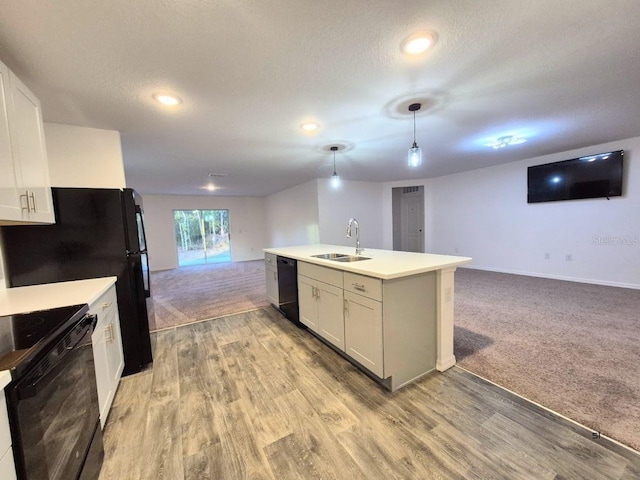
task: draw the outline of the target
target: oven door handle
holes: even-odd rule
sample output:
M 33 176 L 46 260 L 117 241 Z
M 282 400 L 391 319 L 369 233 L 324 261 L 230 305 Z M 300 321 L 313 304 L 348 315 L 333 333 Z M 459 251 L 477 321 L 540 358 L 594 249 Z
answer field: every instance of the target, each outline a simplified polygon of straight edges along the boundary
M 31 398 L 37 395 L 39 387 L 39 383 L 58 365 L 64 360 L 64 358 L 80 344 L 88 331 L 93 329 L 97 320 L 97 316 L 88 314 L 72 327 L 67 332 L 57 344 L 53 346 L 47 355 L 43 358 L 32 368 L 31 373 L 26 376 L 24 380 L 17 385 L 17 393 L 19 399 L 26 399 Z M 70 334 L 77 330 L 75 343 L 66 345 L 66 342 Z

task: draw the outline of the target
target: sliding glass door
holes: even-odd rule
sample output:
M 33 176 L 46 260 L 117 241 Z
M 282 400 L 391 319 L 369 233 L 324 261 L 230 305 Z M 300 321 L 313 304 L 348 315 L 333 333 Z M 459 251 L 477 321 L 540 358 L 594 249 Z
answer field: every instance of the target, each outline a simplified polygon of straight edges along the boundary
M 229 211 L 225 210 L 174 210 L 174 223 L 179 266 L 226 262 L 231 262 L 229 226 Z

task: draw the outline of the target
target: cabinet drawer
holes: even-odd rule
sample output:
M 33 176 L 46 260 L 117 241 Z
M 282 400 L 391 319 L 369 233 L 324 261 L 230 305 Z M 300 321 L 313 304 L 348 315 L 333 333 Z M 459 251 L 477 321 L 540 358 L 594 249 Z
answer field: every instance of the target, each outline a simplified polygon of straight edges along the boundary
M 117 298 L 115 286 L 114 284 L 94 302 L 90 306 L 90 313 L 98 316 L 98 323 L 96 327 L 106 325 L 117 313 Z
M 271 266 L 276 267 L 277 265 L 277 256 L 274 254 L 269 253 L 265 253 L 265 263 L 267 266 Z
M 343 271 L 338 270 L 304 262 L 298 262 L 298 274 L 341 288 L 343 288 Z
M 362 275 L 345 272 L 344 275 L 344 287 L 345 291 L 349 291 L 378 301 L 382 301 L 382 280 L 377 278 L 370 277 Z

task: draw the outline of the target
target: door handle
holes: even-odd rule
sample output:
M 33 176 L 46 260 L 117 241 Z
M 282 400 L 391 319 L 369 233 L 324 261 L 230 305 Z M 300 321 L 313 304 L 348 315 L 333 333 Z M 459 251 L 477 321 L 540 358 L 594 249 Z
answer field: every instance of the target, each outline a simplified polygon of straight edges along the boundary
M 36 206 L 36 202 L 35 193 L 33 192 L 31 192 L 28 197 L 28 205 L 30 206 L 29 198 L 31 200 L 33 204 L 33 208 L 31 210 L 31 206 L 29 211 L 35 213 L 37 210 Z
M 349 303 L 347 299 L 343 299 L 343 310 L 344 314 L 348 315 L 349 313 Z
M 356 290 L 363 292 L 367 291 L 366 290 L 364 285 L 359 283 L 352 283 L 353 288 Z
M 108 338 L 106 338 L 106 343 L 112 343 L 114 339 L 113 329 L 113 325 L 111 322 L 105 329 L 105 330 L 108 334 Z
M 30 208 L 28 191 L 27 191 L 23 194 L 19 195 L 19 201 L 21 209 L 22 212 L 27 211 L 28 214 L 30 212 Z M 23 206 L 23 199 L 27 200 L 26 201 L 27 207 Z
M 112 302 L 106 302 L 102 304 L 102 309 L 105 310 L 109 308 L 112 304 Z
M 275 271 L 274 270 L 273 275 L 274 280 L 277 280 L 277 275 Z

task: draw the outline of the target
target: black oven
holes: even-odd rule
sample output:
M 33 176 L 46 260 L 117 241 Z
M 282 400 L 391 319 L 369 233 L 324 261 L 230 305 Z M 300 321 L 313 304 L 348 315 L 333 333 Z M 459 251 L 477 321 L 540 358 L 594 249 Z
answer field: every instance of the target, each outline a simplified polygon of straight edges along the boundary
M 98 479 L 103 457 L 102 435 L 99 423 L 99 411 L 91 336 L 97 317 L 86 313 L 89 308 L 85 305 L 9 317 L 14 338 L 13 352 L 8 355 L 21 357 L 11 368 L 13 381 L 6 387 L 7 401 L 17 475 L 18 479 L 35 480 L 60 480 Z

